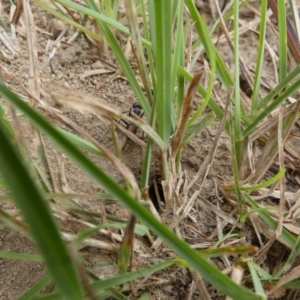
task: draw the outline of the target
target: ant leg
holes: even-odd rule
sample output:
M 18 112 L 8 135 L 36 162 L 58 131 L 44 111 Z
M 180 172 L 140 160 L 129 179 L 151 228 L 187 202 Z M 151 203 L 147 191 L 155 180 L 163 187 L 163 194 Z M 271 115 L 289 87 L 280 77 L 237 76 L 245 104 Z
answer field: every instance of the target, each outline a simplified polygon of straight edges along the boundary
M 122 121 L 125 125 L 125 127 L 128 127 L 129 123 L 126 121 L 122 119 L 119 119 L 118 122 L 120 125 Z

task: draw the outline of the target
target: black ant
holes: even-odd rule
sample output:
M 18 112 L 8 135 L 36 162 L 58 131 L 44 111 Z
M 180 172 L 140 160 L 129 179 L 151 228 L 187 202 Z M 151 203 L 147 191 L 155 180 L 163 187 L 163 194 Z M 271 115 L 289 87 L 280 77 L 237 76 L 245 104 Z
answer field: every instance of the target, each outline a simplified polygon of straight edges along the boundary
M 126 113 L 129 115 L 127 116 L 134 118 L 134 115 L 140 117 L 138 118 L 142 118 L 144 114 L 142 107 L 139 102 L 134 102 L 132 106 L 129 111 L 122 112 L 123 114 Z M 126 129 L 134 133 L 135 135 L 137 128 L 134 124 L 133 124 L 129 122 L 122 119 L 121 120 L 120 118 L 119 123 L 122 121 L 125 125 Z
M 142 107 L 139 102 L 134 102 L 130 110 L 129 111 L 121 112 L 123 113 L 127 113 L 129 117 L 134 117 L 134 115 L 138 116 L 138 117 L 142 118 L 144 114 Z M 127 128 L 130 124 L 126 121 L 122 119 L 121 118 L 119 122 L 121 122 L 122 120 L 123 124 L 124 122 Z
M 127 113 L 129 117 L 135 118 L 133 117 L 137 116 L 140 118 L 142 118 L 144 114 L 142 107 L 138 102 L 134 102 L 130 110 L 128 111 L 122 112 L 123 114 Z M 125 125 L 126 129 L 134 134 L 138 133 L 137 132 L 137 126 L 132 123 L 129 122 L 122 119 L 121 119 L 117 122 L 121 123 L 121 120 Z M 127 137 L 121 141 L 120 145 L 120 149 L 122 149 L 124 147 L 127 140 Z M 143 132 L 142 139 L 144 135 L 144 133 Z

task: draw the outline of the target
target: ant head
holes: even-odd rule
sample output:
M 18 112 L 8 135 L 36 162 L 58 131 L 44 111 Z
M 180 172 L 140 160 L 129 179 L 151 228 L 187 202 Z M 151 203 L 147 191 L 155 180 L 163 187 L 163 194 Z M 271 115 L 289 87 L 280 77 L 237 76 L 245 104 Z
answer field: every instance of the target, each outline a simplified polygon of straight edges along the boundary
M 139 102 L 134 102 L 132 106 L 134 110 L 135 109 L 137 108 L 140 109 L 141 111 L 142 107 Z
M 142 108 L 140 104 L 138 102 L 134 102 L 132 106 L 132 112 L 138 116 L 141 117 L 143 114 Z

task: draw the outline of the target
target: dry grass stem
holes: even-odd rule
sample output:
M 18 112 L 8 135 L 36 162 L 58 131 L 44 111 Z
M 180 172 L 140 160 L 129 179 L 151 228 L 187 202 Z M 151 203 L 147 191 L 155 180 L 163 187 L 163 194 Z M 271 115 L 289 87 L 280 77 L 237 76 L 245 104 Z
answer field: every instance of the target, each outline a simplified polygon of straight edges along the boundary
M 277 283 L 267 294 L 267 295 L 271 295 L 275 293 L 278 289 L 282 287 L 286 284 L 294 280 L 299 278 L 300 276 L 300 265 L 298 265 L 298 266 L 294 268 L 285 275 L 283 275 L 279 281 Z
M 192 80 L 189 87 L 185 98 L 182 107 L 180 117 L 177 128 L 171 140 L 171 162 L 173 174 L 176 174 L 175 161 L 177 155 L 179 150 L 182 145 L 182 141 L 185 128 L 193 109 L 193 101 L 195 96 L 197 92 L 198 86 L 200 82 L 202 75 L 203 74 L 196 74 Z
M 81 248 L 88 246 L 98 248 L 104 250 L 111 251 L 116 253 L 118 251 L 118 247 L 116 247 L 113 243 L 109 243 L 102 241 L 97 240 L 89 238 L 83 241 L 81 245 Z M 72 234 L 64 232 L 61 232 L 62 236 L 63 237 L 65 241 L 71 242 L 77 238 L 77 235 Z
M 189 184 L 187 188 L 188 192 L 194 185 L 199 179 L 200 181 L 200 186 L 202 185 L 209 171 L 209 170 L 213 163 L 219 141 L 220 141 L 221 135 L 223 131 L 227 116 L 229 106 L 233 89 L 229 89 L 227 97 L 226 106 L 223 117 L 219 125 L 215 140 L 209 153 L 202 164 L 197 173 Z
M 231 279 L 238 284 L 241 284 L 243 278 L 244 272 L 245 270 L 240 266 L 236 266 L 238 267 L 233 267 L 231 275 Z M 227 300 L 231 300 L 233 299 L 227 296 L 226 299 Z
M 211 300 L 211 298 L 203 281 L 199 274 L 193 271 L 190 271 L 190 273 L 193 279 L 193 282 L 195 282 L 199 293 L 200 295 L 200 299 L 207 300 Z M 193 293 L 192 292 L 193 290 L 191 285 L 189 295 L 191 300 L 192 298 Z

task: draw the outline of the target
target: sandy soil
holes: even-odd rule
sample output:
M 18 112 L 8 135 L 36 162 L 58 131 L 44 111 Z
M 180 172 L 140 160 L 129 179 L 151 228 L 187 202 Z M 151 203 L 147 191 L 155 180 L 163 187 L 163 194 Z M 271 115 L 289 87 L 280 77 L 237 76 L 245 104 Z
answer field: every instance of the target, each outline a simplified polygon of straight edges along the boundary
M 54 18 L 31 3 L 37 33 L 37 44 L 41 81 L 42 99 L 49 105 L 59 110 L 113 152 L 114 148 L 109 124 L 94 114 L 79 112 L 64 106 L 58 106 L 53 99 L 53 89 L 50 84 L 54 81 L 75 90 L 79 90 L 105 101 L 123 111 L 128 111 L 136 99 L 125 78 L 111 79 L 116 69 L 110 66 L 118 66 L 112 54 L 100 61 L 97 52 L 89 50 L 85 44 L 81 50 L 76 43 L 62 45 L 54 59 L 49 63 L 49 52 L 45 50 L 49 37 L 48 32 L 55 32 L 56 24 Z M 154 275 L 144 282 L 137 283 L 136 294 L 132 295 L 133 300 L 144 291 L 150 291 L 152 299 L 186 299 L 191 291 L 192 299 L 199 299 L 199 294 L 190 273 L 185 268 L 177 267 Z M 15 300 L 46 274 L 46 270 L 43 264 L 4 259 L 0 259 L 0 300 Z M 69 191 L 76 193 L 95 193 L 103 190 L 96 183 L 72 163 L 65 155 L 61 153 L 49 142 L 45 139 L 45 145 L 52 172 L 52 178 L 56 186 L 57 192 L 63 191 L 61 175 L 64 174 Z M 201 197 L 215 205 L 220 205 L 223 211 L 229 214 L 235 208 L 223 200 L 218 188 L 220 185 L 232 182 L 232 173 L 230 143 L 226 134 L 223 133 L 212 168 L 204 184 Z M 217 216 L 197 199 L 195 203 L 190 217 L 185 219 L 180 226 L 182 238 L 198 249 L 207 248 L 217 242 L 216 228 Z M 23 86 L 28 86 L 28 53 L 25 28 L 17 25 L 17 31 L 20 51 L 13 56 L 0 41 L 0 50 L 8 54 L 8 59 L 2 63 L 6 81 L 14 91 L 26 96 Z M 216 133 L 216 128 L 211 127 L 198 135 L 185 150 L 182 160 L 184 169 L 190 179 L 194 176 L 210 150 Z M 116 273 L 115 261 L 116 253 L 88 246 L 80 250 L 86 256 L 86 265 L 102 278 Z M 3 226 L 0 229 L 0 250 L 28 253 L 37 253 L 33 243 L 25 237 Z M 149 265 L 174 256 L 173 252 L 163 245 L 156 249 L 150 249 L 146 239 L 138 238 L 142 246 L 140 250 L 134 253 L 134 268 Z M 140 146 L 129 140 L 124 151 L 125 161 L 139 181 L 142 167 L 142 152 Z M 241 37 L 241 55 L 249 67 L 255 68 L 257 35 L 247 30 Z M 36 159 L 35 146 L 31 127 L 21 116 L 22 129 L 32 156 Z M 96 155 L 89 154 L 103 169 L 108 171 L 118 182 L 122 182 L 122 177 L 108 161 Z M 251 228 L 247 225 L 235 228 L 232 233 L 245 233 L 245 238 L 241 239 L 241 244 L 256 244 L 257 242 Z M 101 201 L 97 199 L 78 199 L 79 204 L 85 209 L 100 212 L 105 209 Z M 233 56 L 227 43 L 221 40 L 218 49 L 232 72 L 233 70 Z M 106 207 L 106 214 L 126 219 L 129 214 L 117 204 Z M 211 24 L 215 13 L 204 1 L 197 1 L 201 7 L 200 11 Z M 267 56 L 263 76 L 273 82 L 274 75 L 271 61 Z M 1 14 L 8 24 L 10 8 L 9 1 L 3 0 Z M 103 68 L 112 73 L 83 77 L 84 72 Z M 61 222 L 61 226 L 65 232 L 77 233 L 76 225 Z M 254 19 L 253 13 L 245 9 L 242 14 L 242 18 L 246 23 Z M 70 130 L 43 110 L 39 110 L 50 120 L 64 129 Z M 208 291 L 213 299 L 223 299 L 211 286 Z M 172 214 L 162 214 L 162 218 L 166 224 L 171 225 Z M 270 45 L 276 50 L 275 40 L 271 32 L 268 32 Z M 223 270 L 226 266 L 224 260 L 218 259 L 213 261 Z M 2 209 L 13 210 L 14 206 L 9 203 L 0 203 Z M 219 94 L 223 103 L 226 101 L 218 83 L 216 83 L 216 90 Z M 101 262 L 110 262 L 111 266 L 107 269 L 101 267 Z M 233 228 L 230 224 L 225 228 L 224 233 L 228 232 Z M 71 37 L 73 30 L 69 29 L 65 37 Z M 110 239 L 99 234 L 99 239 Z M 230 257 L 231 262 L 237 258 Z

